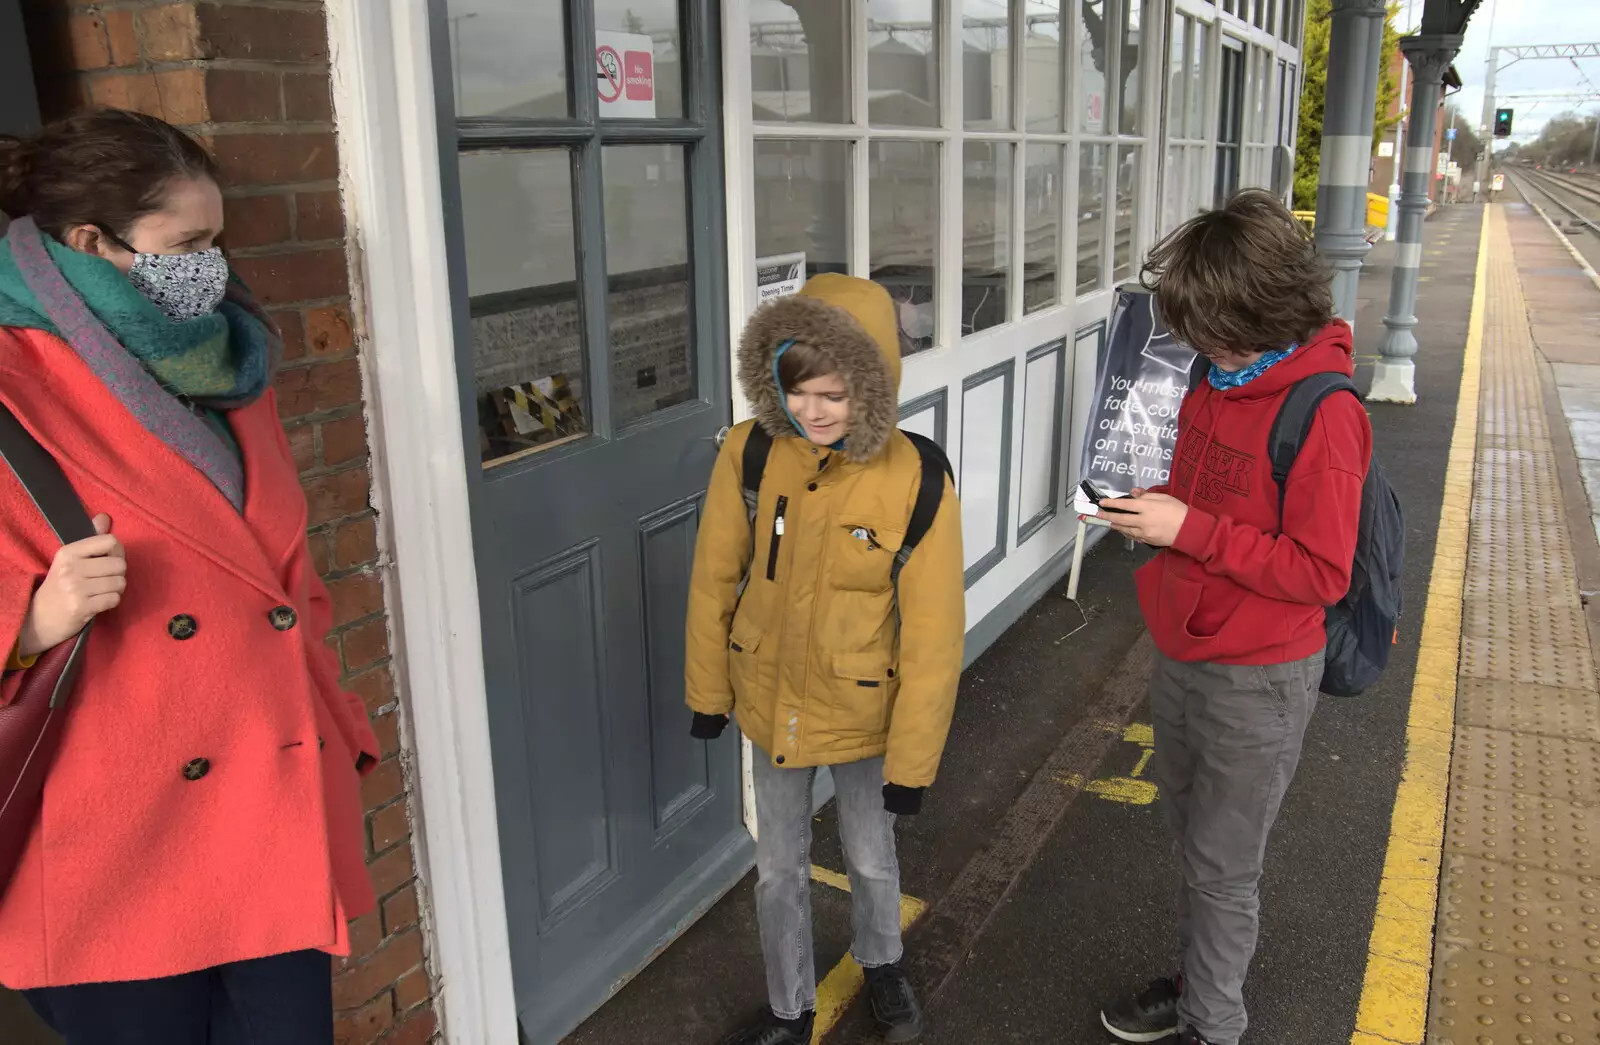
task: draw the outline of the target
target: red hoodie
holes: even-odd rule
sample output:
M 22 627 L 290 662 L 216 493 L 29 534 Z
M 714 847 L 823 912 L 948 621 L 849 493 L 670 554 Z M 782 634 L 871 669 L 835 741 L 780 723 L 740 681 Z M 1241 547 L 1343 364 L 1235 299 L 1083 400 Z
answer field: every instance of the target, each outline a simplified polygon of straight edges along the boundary
M 1324 399 L 1289 477 L 1279 520 L 1279 491 L 1273 480 L 1267 446 L 1271 425 L 1291 384 L 1318 371 L 1353 374 L 1352 335 L 1347 323 L 1336 319 L 1304 345 L 1242 387 L 1219 392 L 1206 381 L 1184 398 L 1179 417 L 1179 434 L 1169 485 L 1159 488 L 1190 506 L 1175 543 L 1135 573 L 1141 608 L 1158 650 L 1177 661 L 1246 664 L 1280 663 L 1308 657 L 1324 647 L 1324 606 L 1340 599 L 1348 589 L 1359 518 L 1361 492 L 1371 455 L 1371 427 L 1361 403 L 1346 393 Z

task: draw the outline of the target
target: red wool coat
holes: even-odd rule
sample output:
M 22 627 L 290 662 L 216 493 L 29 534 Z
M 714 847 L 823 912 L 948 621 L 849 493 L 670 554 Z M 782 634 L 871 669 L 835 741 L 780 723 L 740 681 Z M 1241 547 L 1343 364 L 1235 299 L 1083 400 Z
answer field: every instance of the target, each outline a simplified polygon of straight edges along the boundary
M 162 977 L 234 961 L 304 949 L 348 953 L 347 922 L 375 904 L 365 865 L 356 762 L 379 752 L 361 700 L 340 690 L 336 660 L 323 641 L 332 620 L 330 598 L 312 564 L 305 533 L 308 511 L 272 394 L 230 416 L 244 460 L 247 505 L 241 515 L 199 471 L 145 429 L 65 343 L 41 332 L 0 327 L 0 398 L 57 459 L 91 515 L 104 512 L 127 551 L 128 587 L 122 606 L 98 619 L 39 819 L 16 874 L 0 901 L 0 983 L 17 988 Z M 12 647 L 34 591 L 58 548 L 46 525 L 9 470 L 0 467 L 0 646 Z M 0 690 L 0 702 L 14 698 L 19 677 L 12 675 Z

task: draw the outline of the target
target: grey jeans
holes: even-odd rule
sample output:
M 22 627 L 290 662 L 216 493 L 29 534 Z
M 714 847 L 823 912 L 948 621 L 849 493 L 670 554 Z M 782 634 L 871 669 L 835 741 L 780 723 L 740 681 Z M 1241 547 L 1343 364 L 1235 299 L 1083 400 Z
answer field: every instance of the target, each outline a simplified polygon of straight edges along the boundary
M 753 769 L 757 817 L 757 912 L 771 1008 L 778 1017 L 795 1018 L 816 1007 L 816 992 L 810 898 L 810 857 L 815 769 L 783 769 L 758 752 Z M 869 968 L 892 964 L 902 957 L 899 872 L 893 830 L 895 817 L 883 810 L 883 758 L 830 766 L 835 786 L 839 823 L 852 899 L 854 931 L 851 951 L 858 963 Z
M 1182 878 L 1179 894 L 1178 966 L 1184 981 L 1179 1013 L 1181 1025 L 1195 1029 L 1211 1045 L 1236 1045 L 1248 1025 L 1242 987 L 1256 946 L 1259 923 L 1259 885 L 1267 839 L 1299 761 L 1305 731 L 1316 706 L 1324 656 L 1320 653 L 1304 660 L 1269 666 L 1181 663 L 1157 654 L 1149 692 L 1155 744 L 1153 771 L 1173 835 Z

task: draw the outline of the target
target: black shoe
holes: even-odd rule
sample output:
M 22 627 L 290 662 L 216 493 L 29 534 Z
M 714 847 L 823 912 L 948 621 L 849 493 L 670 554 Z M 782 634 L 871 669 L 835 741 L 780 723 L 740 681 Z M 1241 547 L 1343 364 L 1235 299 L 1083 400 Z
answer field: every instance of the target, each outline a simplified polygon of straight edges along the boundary
M 737 1032 L 726 1040 L 725 1045 L 810 1045 L 814 1020 L 814 1012 L 808 1012 L 798 1019 L 784 1020 L 769 1012 L 761 1020 Z
M 905 1043 L 915 1041 L 922 1033 L 922 1011 L 904 969 L 897 963 L 865 970 L 868 998 L 872 1015 L 882 1030 L 885 1040 L 892 1043 Z
M 1150 981 L 1146 989 L 1134 997 L 1122 1000 L 1102 1010 L 1101 1019 L 1104 1027 L 1121 1040 L 1131 1042 L 1155 1042 L 1178 1033 L 1178 1002 L 1181 992 L 1180 982 L 1167 977 Z

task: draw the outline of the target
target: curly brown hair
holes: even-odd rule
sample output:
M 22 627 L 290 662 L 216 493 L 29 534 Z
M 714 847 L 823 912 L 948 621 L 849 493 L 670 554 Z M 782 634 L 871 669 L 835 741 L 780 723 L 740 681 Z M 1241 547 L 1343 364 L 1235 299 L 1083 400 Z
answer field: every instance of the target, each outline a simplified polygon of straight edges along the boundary
M 1334 318 L 1329 269 L 1316 253 L 1311 239 L 1279 198 L 1262 189 L 1246 189 L 1234 195 L 1224 207 L 1193 217 L 1154 246 L 1142 269 L 1141 284 L 1155 294 L 1157 307 L 1168 328 L 1179 340 L 1210 356 L 1249 355 L 1304 343 Z

